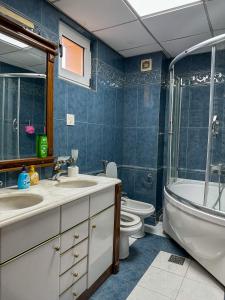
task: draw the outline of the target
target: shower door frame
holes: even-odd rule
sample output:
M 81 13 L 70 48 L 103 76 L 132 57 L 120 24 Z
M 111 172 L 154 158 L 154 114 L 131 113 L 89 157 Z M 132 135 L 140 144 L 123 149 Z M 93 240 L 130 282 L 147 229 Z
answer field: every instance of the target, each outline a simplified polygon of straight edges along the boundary
M 214 93 L 214 85 L 215 67 L 216 45 L 220 43 L 225 42 L 225 34 L 223 34 L 205 41 L 194 46 L 184 51 L 174 58 L 169 67 L 170 75 L 170 86 L 169 109 L 168 144 L 167 180 L 167 185 L 172 183 L 171 180 L 176 177 L 172 177 L 172 169 L 177 169 L 178 165 L 172 167 L 172 158 L 174 127 L 173 119 L 174 107 L 174 86 L 175 80 L 174 67 L 176 63 L 185 57 L 204 47 L 211 47 L 211 74 L 210 85 L 209 108 L 209 121 L 208 130 L 207 153 L 205 173 L 205 183 L 203 204 L 202 206 L 198 205 L 198 209 L 205 211 L 210 211 L 210 213 L 214 212 L 211 208 L 207 208 L 207 204 L 209 185 L 210 169 L 211 162 L 212 134 L 212 121 L 213 115 Z M 188 202 L 191 204 L 189 200 L 184 199 L 181 197 L 173 193 L 173 197 L 177 199 L 182 202 Z M 171 195 L 172 193 L 166 185 L 165 190 Z M 215 214 L 217 214 L 216 210 Z

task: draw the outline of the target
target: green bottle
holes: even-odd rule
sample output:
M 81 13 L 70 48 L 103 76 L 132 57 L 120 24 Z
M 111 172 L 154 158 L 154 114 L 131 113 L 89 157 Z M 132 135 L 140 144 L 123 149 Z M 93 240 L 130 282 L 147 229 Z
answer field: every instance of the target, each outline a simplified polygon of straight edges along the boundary
M 37 145 L 37 156 L 41 158 L 43 158 L 47 157 L 48 153 L 48 143 L 47 136 L 44 134 L 40 135 L 38 135 L 36 139 Z

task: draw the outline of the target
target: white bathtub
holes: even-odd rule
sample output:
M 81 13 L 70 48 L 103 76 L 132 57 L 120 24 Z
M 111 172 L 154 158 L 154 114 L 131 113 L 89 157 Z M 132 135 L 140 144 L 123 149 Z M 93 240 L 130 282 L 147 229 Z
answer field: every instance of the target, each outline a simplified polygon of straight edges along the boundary
M 189 180 L 179 180 L 179 181 L 164 189 L 164 206 L 163 229 L 169 235 L 176 241 L 192 256 L 201 264 L 216 278 L 225 286 L 225 203 L 225 189 L 223 192 L 221 200 L 221 212 L 219 213 L 215 210 L 212 209 L 218 195 L 218 189 L 217 184 L 210 184 L 208 203 L 207 205 L 209 209 L 206 209 L 202 206 L 204 193 L 204 182 Z

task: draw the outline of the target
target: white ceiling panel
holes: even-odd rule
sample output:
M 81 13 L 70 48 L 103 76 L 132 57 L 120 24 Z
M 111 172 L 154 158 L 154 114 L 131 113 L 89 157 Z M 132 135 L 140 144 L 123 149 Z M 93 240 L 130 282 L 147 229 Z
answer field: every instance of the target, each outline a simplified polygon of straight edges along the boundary
M 205 12 L 204 13 L 204 8 L 202 4 L 198 4 L 181 9 L 178 9 L 172 12 L 162 14 L 152 17 L 143 18 L 143 21 L 148 28 L 152 33 L 160 42 L 193 35 L 209 32 L 209 28 Z
M 155 52 L 160 51 L 162 50 L 160 46 L 156 43 L 148 45 L 146 45 L 138 47 L 125 50 L 121 51 L 119 51 L 120 54 L 125 57 L 130 57 L 147 53 L 151 53 Z
M 96 35 L 114 49 L 118 51 L 136 47 L 143 45 L 150 44 L 155 42 L 153 38 L 152 38 L 138 21 L 134 21 L 129 23 L 114 27 L 99 31 L 95 32 L 95 36 Z
M 191 47 L 207 39 L 211 38 L 211 36 L 209 33 L 205 33 L 200 35 L 192 36 L 178 39 L 164 42 L 162 42 L 162 46 L 170 53 L 172 57 L 174 57 L 190 47 Z M 203 49 L 202 48 L 202 52 L 206 52 L 209 50 Z
M 83 0 L 61 0 L 54 3 L 54 5 L 73 19 L 86 28 L 91 31 L 99 30 L 120 24 L 132 21 L 137 19 L 132 12 L 128 8 L 125 3 L 121 0 L 91 0 L 87 1 Z
M 207 6 L 211 23 L 214 30 L 219 29 L 225 28 L 225 0 L 215 0 L 211 1 L 207 1 Z

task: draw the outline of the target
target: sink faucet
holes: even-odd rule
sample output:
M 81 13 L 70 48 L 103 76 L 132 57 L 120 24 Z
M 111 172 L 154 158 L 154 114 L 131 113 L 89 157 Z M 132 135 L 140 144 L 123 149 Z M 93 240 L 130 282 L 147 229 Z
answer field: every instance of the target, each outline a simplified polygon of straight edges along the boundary
M 110 163 L 106 160 L 101 160 L 101 161 L 103 165 L 104 174 L 105 172 L 106 174 L 106 170 L 107 164 Z
M 53 169 L 53 174 L 51 180 L 58 181 L 61 175 L 65 174 L 66 172 L 66 171 L 62 169 L 62 166 L 66 164 L 66 161 L 61 160 L 57 160 Z
M 0 182 L 0 188 L 4 187 L 3 186 L 3 182 L 1 180 Z

